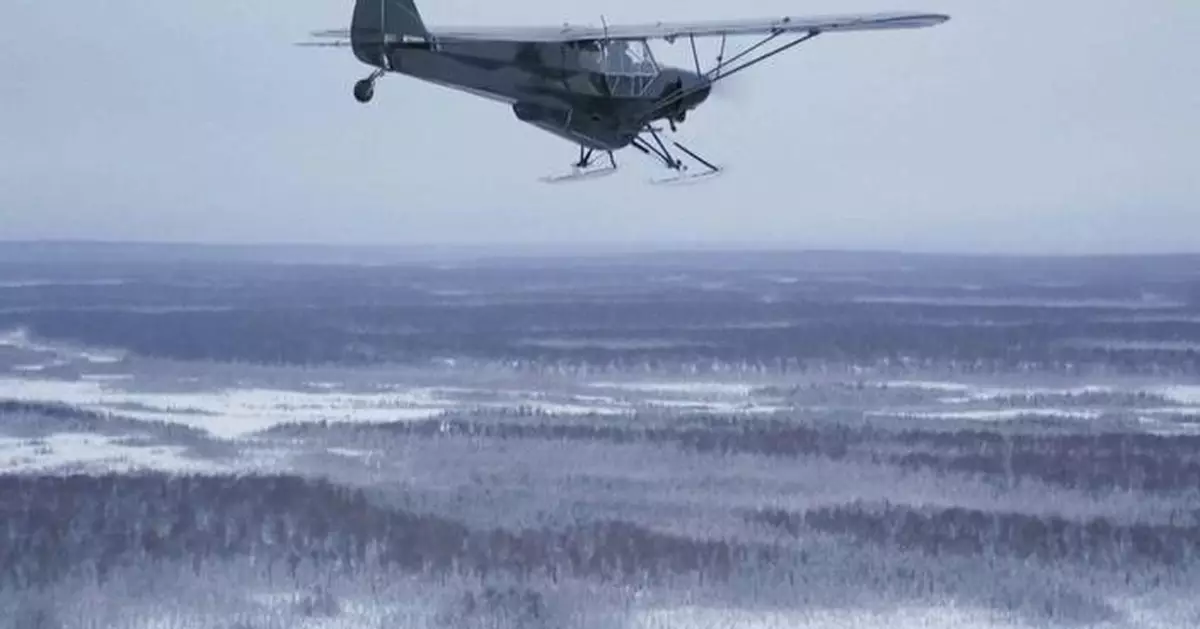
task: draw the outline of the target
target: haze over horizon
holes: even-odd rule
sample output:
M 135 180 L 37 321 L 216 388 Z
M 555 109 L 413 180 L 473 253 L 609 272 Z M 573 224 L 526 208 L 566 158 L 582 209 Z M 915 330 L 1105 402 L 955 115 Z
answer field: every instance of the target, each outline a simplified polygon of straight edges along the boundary
M 402 77 L 387 77 L 368 107 L 354 102 L 349 87 L 368 71 L 347 52 L 291 48 L 311 30 L 346 26 L 348 4 L 304 0 L 285 10 L 221 0 L 200 5 L 149 5 L 128 0 L 74 7 L 67 21 L 59 5 L 20 0 L 0 6 L 8 53 L 0 125 L 0 241 L 56 240 L 398 246 L 594 247 L 599 242 L 631 248 L 746 246 L 816 250 L 1029 254 L 1200 253 L 1200 178 L 1195 177 L 1195 148 L 1200 142 L 1199 3 L 1165 3 L 1150 9 L 1135 1 L 969 5 L 943 0 L 797 3 L 765 0 L 749 8 L 707 0 L 682 7 L 662 0 L 501 4 L 450 0 L 417 2 L 431 26 L 594 23 L 602 12 L 609 23 L 905 10 L 948 13 L 952 21 L 935 28 L 903 32 L 829 35 L 769 62 L 702 107 L 681 129 L 686 142 L 730 168 L 728 175 L 702 187 L 656 188 L 645 185 L 656 166 L 633 151 L 617 155 L 624 171 L 607 180 L 563 187 L 545 187 L 536 177 L 565 168 L 573 147 L 517 121 L 506 107 Z M 655 47 L 671 63 L 685 50 Z M 45 46 L 48 32 L 71 46 Z
M 829 272 L 893 266 L 945 266 L 963 262 L 1032 264 L 1047 268 L 1094 264 L 1121 265 L 1124 272 L 1131 265 L 1152 264 L 1158 261 L 1176 265 L 1184 273 L 1200 261 L 1200 252 L 1108 253 L 1027 253 L 968 251 L 921 251 L 897 249 L 867 249 L 807 248 L 768 243 L 639 243 L 635 242 L 501 243 L 430 243 L 212 242 L 41 240 L 0 240 L 0 264 L 25 265 L 93 263 L 104 269 L 109 264 L 259 263 L 350 266 L 472 264 L 500 265 L 533 263 L 606 264 L 686 264 L 738 268 L 809 268 Z

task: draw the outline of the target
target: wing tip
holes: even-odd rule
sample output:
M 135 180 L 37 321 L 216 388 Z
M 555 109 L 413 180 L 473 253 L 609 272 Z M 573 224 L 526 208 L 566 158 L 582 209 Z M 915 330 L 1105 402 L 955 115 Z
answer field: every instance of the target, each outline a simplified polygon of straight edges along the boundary
M 931 27 L 943 24 L 951 19 L 950 15 L 938 13 L 923 13 L 912 12 L 908 13 L 899 13 L 891 14 L 881 22 L 885 24 L 890 23 L 901 28 L 922 28 Z

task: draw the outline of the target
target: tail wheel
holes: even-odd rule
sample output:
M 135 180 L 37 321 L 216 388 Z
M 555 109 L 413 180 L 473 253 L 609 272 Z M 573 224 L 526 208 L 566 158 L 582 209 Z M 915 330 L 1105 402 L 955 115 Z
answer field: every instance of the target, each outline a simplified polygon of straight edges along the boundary
M 367 103 L 372 100 L 374 91 L 374 82 L 368 79 L 362 79 L 355 84 L 354 89 L 354 95 L 357 101 L 361 103 Z

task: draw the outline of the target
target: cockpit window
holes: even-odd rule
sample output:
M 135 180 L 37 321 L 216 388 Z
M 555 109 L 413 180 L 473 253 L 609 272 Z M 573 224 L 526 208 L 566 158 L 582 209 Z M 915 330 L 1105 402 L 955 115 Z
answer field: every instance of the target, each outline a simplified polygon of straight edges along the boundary
M 615 96 L 637 96 L 645 91 L 659 73 L 659 68 L 647 43 L 643 41 L 632 41 L 616 40 L 605 42 L 587 42 L 579 45 L 580 64 L 583 69 L 604 74 L 608 90 Z
M 644 42 L 633 43 L 625 41 L 616 41 L 609 44 L 608 57 L 615 71 L 622 74 L 639 75 L 657 75 L 658 69 L 648 47 Z
M 640 40 L 634 42 L 619 40 L 608 42 L 588 42 L 580 45 L 580 62 L 582 67 L 589 70 L 611 74 L 646 76 L 656 76 L 659 70 L 648 45 Z

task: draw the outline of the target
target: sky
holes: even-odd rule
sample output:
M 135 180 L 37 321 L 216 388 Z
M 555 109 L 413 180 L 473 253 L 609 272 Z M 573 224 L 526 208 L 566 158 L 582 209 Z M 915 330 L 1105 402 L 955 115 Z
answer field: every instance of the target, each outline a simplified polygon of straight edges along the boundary
M 351 85 L 369 71 L 346 49 L 294 48 L 310 30 L 348 26 L 349 0 L 295 0 L 283 3 L 224 0 L 61 2 L 6 0 L 0 4 L 0 240 L 59 239 L 246 243 L 503 244 L 741 245 L 979 253 L 1111 253 L 1200 252 L 1200 6 L 1195 0 L 1085 0 L 974 2 L 931 0 L 756 1 L 580 0 L 417 0 L 427 25 L 544 25 L 630 22 L 906 10 L 948 13 L 950 23 L 913 31 L 829 34 L 741 75 L 687 119 L 681 139 L 728 171 L 705 185 L 658 188 L 647 183 L 660 167 L 632 149 L 617 154 L 623 170 L 608 179 L 550 187 L 537 178 L 566 170 L 577 149 L 564 141 L 516 120 L 508 106 L 393 74 L 381 81 L 369 106 L 354 102 Z M 658 45 L 659 59 L 686 61 L 687 47 Z

